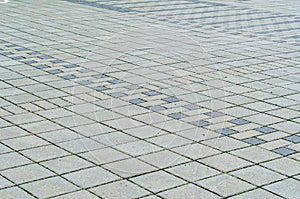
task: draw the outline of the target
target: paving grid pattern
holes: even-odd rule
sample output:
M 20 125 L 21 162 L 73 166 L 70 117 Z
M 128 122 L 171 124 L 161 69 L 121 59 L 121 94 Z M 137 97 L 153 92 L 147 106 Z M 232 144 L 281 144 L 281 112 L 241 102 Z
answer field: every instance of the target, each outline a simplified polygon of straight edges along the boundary
M 299 198 L 299 145 L 300 139 L 299 100 L 299 41 L 297 5 L 282 10 L 282 5 L 276 3 L 269 9 L 258 3 L 258 8 L 248 3 L 201 1 L 82 1 L 40 1 L 36 2 L 16 1 L 1 5 L 0 58 L 1 62 L 0 135 L 0 196 L 6 198 L 192 198 L 238 198 L 259 196 L 265 198 Z

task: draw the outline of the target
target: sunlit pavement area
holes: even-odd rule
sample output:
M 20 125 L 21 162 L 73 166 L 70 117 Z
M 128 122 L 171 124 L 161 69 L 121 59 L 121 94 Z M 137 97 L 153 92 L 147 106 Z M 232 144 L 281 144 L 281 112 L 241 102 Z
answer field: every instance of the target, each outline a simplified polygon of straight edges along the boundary
M 103 198 L 113 199 L 142 198 L 146 199 L 165 198 L 195 198 L 199 199 L 218 198 L 252 198 L 273 199 L 277 198 L 300 199 L 300 193 L 300 63 L 300 4 L 298 0 L 250 0 L 246 1 L 230 0 L 72 0 L 9 0 L 0 3 L 0 199 L 52 198 L 62 199 Z

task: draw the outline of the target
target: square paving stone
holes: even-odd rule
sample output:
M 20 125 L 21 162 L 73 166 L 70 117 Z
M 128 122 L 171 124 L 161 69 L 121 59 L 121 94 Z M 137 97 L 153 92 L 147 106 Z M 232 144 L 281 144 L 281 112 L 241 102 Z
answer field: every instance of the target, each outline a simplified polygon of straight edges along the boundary
M 132 159 L 128 159 L 119 161 L 104 165 L 103 167 L 110 171 L 119 175 L 125 178 L 138 175 L 145 173 L 151 172 L 157 170 L 156 168 L 146 163 L 134 158 L 130 158 Z
M 173 114 L 169 114 L 168 116 L 174 119 L 181 119 L 186 117 L 188 116 L 182 113 L 171 113 Z
M 124 159 L 130 158 L 131 157 L 127 155 L 112 148 L 105 148 L 103 149 L 95 150 L 80 154 L 80 156 L 94 163 L 99 165 L 106 164 L 111 162 L 118 161 Z
M 137 141 L 138 139 L 134 137 L 127 134 L 123 133 L 119 131 L 115 131 L 117 132 L 113 132 L 99 135 L 92 137 L 92 139 L 97 141 L 107 146 L 114 146 L 119 145 L 124 143 L 128 143 L 133 141 Z
M 155 91 L 146 91 L 148 92 L 143 92 L 143 94 L 150 96 L 155 96 L 161 94 L 159 92 Z
M 217 132 L 224 135 L 230 135 L 236 133 L 236 131 L 226 128 L 222 128 L 224 129 L 220 129 L 215 132 Z
M 38 69 L 42 69 L 49 68 L 49 66 L 45 65 L 36 65 L 38 66 L 34 66 Z
M 54 69 L 56 70 L 48 70 L 47 72 L 54 75 L 55 74 L 59 74 L 63 72 L 60 70 Z
M 157 151 L 161 149 L 161 148 L 155 145 L 148 142 L 141 140 L 137 140 L 139 141 L 136 141 L 119 145 L 115 146 L 115 147 L 123 152 L 133 156 L 142 155 Z
M 115 84 L 123 83 L 123 81 L 118 79 L 113 79 L 115 80 L 111 80 L 107 81 L 110 83 Z
M 60 177 L 52 177 L 54 178 L 50 178 L 42 180 L 36 181 L 26 184 L 21 185 L 21 187 L 27 190 L 39 198 L 46 198 L 58 195 L 65 193 L 74 191 L 78 189 L 80 189 L 79 188 L 62 178 Z
M 142 87 L 138 85 L 132 85 L 124 87 L 130 90 L 136 90 Z
M 78 191 L 70 193 L 55 197 L 55 199 L 98 199 L 98 197 L 91 193 L 85 190 L 81 190 L 79 191 Z
M 10 187 L 12 188 L 2 189 L 0 190 L 0 194 L 1 198 L 6 199 L 33 199 L 36 198 L 30 195 L 26 192 L 20 188 L 18 187 Z
M 0 162 L 1 162 L 0 166 L 0 170 L 23 165 L 28 164 L 33 162 L 31 161 L 25 157 L 15 152 L 10 152 L 12 153 L 1 154 L 0 157 Z
M 236 119 L 228 121 L 230 122 L 237 125 L 242 125 L 250 123 L 249 121 L 242 119 Z
M 269 192 L 262 189 L 257 189 L 249 191 L 248 191 L 240 194 L 236 196 L 231 197 L 230 199 L 243 199 L 247 198 L 264 199 L 281 199 L 281 197 L 275 195 Z
M 188 184 L 166 191 L 165 191 L 159 194 L 161 196 L 164 198 L 169 199 L 178 199 L 187 198 L 192 199 L 198 197 L 196 198 L 214 199 L 221 198 L 215 194 L 197 186 L 192 184 Z
M 106 148 L 104 147 L 106 146 L 92 139 L 84 137 L 84 138 L 74 140 L 66 141 L 68 142 L 63 142 L 58 144 L 60 147 L 72 152 L 73 153 L 79 153 L 88 151 L 102 148 Z
M 97 91 L 103 91 L 111 89 L 104 86 L 98 86 L 94 89 Z
M 65 75 L 67 76 L 63 76 L 61 77 L 67 80 L 78 78 L 74 75 Z
M 88 85 L 93 83 L 95 83 L 89 80 L 85 80 L 77 82 L 79 84 L 84 85 Z
M 17 184 L 19 184 L 27 182 L 44 178 L 56 175 L 56 174 L 52 172 L 37 164 L 31 164 L 29 165 L 23 166 L 6 170 L 1 172 L 2 175 L 6 177 L 12 181 Z
M 94 186 L 113 181 L 114 181 L 120 178 L 119 177 L 104 169 L 100 167 L 92 167 L 94 168 L 90 168 L 67 174 L 63 175 L 63 177 L 64 177 L 70 181 L 83 188 L 91 187 Z
M 151 138 L 146 141 L 148 141 L 157 145 L 161 146 L 165 148 L 172 148 L 185 145 L 191 143 L 191 141 L 185 138 L 183 138 L 177 135 L 171 134 L 167 134 L 163 135 Z
M 166 171 L 170 172 L 174 175 L 178 176 L 188 181 L 193 182 L 205 178 L 219 174 L 220 172 L 199 162 L 193 161 L 194 162 L 185 163 L 178 166 L 176 166 L 166 170 Z
M 137 98 L 138 99 L 132 99 L 128 101 L 133 104 L 138 104 L 146 102 L 145 100 Z
M 244 159 L 248 160 L 252 162 L 259 163 L 265 161 L 274 159 L 279 157 L 281 156 L 277 154 L 265 149 L 256 146 L 252 146 L 250 147 L 249 147 L 233 151 L 231 153 Z
M 54 64 L 63 63 L 65 62 L 61 60 L 51 60 L 50 62 Z
M 262 166 L 269 168 L 278 172 L 282 174 L 290 176 L 295 175 L 299 173 L 300 163 L 298 161 L 285 157 L 282 158 L 278 159 L 267 162 L 262 164 Z
M 204 113 L 204 114 L 213 118 L 215 117 L 219 117 L 225 115 L 223 113 L 217 112 L 207 112 L 209 113 Z
M 210 122 L 202 120 L 198 120 L 200 121 L 195 121 L 190 123 L 193 124 L 199 127 L 207 126 L 211 124 Z
M 48 159 L 57 158 L 63 156 L 70 154 L 69 153 L 62 149 L 53 145 L 48 145 L 50 146 L 44 146 L 21 151 L 21 153 L 33 160 L 38 162 L 39 161 L 47 160 Z
M 202 107 L 197 105 L 191 104 L 187 104 L 189 105 L 186 105 L 183 107 L 189 110 L 194 110 L 199 109 Z
M 256 130 L 263 133 L 271 133 L 277 131 L 275 129 L 268 127 L 262 127 L 254 129 Z
M 231 137 L 223 136 L 224 137 L 220 137 L 208 140 L 203 141 L 203 144 L 207 145 L 220 150 L 225 151 L 229 151 L 237 149 L 244 147 L 249 146 L 249 144 L 243 142 L 232 138 Z
M 231 174 L 239 178 L 258 186 L 263 186 L 261 185 L 269 184 L 282 179 L 286 177 L 270 170 L 264 168 L 260 166 L 255 165 L 247 168 L 241 169 L 237 171 L 231 172 Z
M 265 143 L 265 141 L 257 138 L 251 137 L 252 138 L 248 138 L 241 140 L 249 144 L 255 145 L 259 145 L 260 144 Z
M 114 93 L 110 93 L 109 95 L 116 98 L 123 97 L 127 95 L 125 94 L 120 92 L 116 92 Z
M 214 168 L 222 171 L 223 172 L 228 172 L 236 169 L 240 169 L 247 166 L 251 165 L 252 163 L 249 162 L 235 156 L 225 153 L 221 154 L 220 154 L 213 156 L 212 156 L 199 160 L 199 162 Z
M 181 179 L 171 175 L 163 171 L 158 171 L 152 173 L 146 174 L 130 179 L 130 180 L 143 187 L 152 191 L 153 192 L 157 192 L 171 188 L 185 183 L 185 181 L 181 180 Z
M 3 141 L 3 143 L 11 147 L 16 150 L 20 150 L 30 148 L 41 146 L 49 144 L 51 144 L 38 137 L 33 135 L 31 137 L 30 135 L 28 136 L 16 138 L 11 139 Z
M 29 50 L 29 49 L 21 47 L 22 48 L 18 48 L 15 50 L 20 51 L 25 51 Z
M 62 158 L 57 158 L 43 162 L 40 164 L 48 168 L 56 173 L 61 174 L 74 171 L 77 170 L 93 166 L 93 164 L 85 160 L 74 155 L 70 155 L 72 156 L 60 157 Z
M 197 159 L 202 158 L 213 155 L 218 153 L 220 152 L 212 148 L 198 143 L 193 143 L 195 144 L 189 144 L 181 147 L 173 148 L 172 151 L 174 151 L 186 157 L 188 157 L 192 159 Z
M 91 191 L 99 196 L 103 197 L 104 198 L 140 198 L 143 196 L 150 194 L 151 193 L 133 183 L 126 180 L 121 180 L 123 181 L 119 181 L 107 184 L 90 189 L 90 191 Z
M 270 185 L 265 186 L 264 188 L 285 198 L 292 199 L 299 199 L 300 197 L 300 185 L 299 180 L 291 179 L 290 178 L 288 179 L 274 183 Z
M 236 194 L 244 192 L 251 189 L 255 188 L 256 187 L 248 183 L 226 174 L 222 174 L 217 176 L 198 181 L 197 184 L 207 189 L 219 194 L 224 197 L 227 197 Z
M 156 105 L 154 106 L 149 106 L 148 109 L 152 111 L 157 111 L 166 110 L 166 108 L 162 106 Z
M 66 68 L 73 68 L 80 67 L 78 65 L 74 64 L 68 64 L 63 66 Z
M 163 150 L 165 151 L 161 151 L 138 157 L 140 159 L 147 163 L 148 163 L 159 168 L 164 168 L 180 164 L 181 163 L 190 161 L 189 160 L 189 159 L 167 150 Z
M 279 148 L 272 150 L 272 151 L 278 154 L 286 156 L 289 155 L 293 154 L 297 151 L 294 151 L 294 150 L 283 147 L 280 148 Z
M 300 143 L 300 136 L 296 135 L 293 135 L 285 138 L 284 139 L 294 143 Z
M 162 99 L 162 100 L 167 102 L 170 103 L 179 102 L 180 100 L 180 99 L 173 97 L 170 97 L 166 98 Z

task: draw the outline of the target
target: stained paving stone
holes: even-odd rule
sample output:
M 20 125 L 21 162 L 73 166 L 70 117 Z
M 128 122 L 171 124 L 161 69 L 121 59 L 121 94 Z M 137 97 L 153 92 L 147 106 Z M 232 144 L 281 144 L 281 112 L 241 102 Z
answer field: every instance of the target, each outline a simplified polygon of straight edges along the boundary
M 99 86 L 94 89 L 97 91 L 103 91 L 108 90 L 110 89 L 104 86 Z
M 183 107 L 189 110 L 195 110 L 201 108 L 200 106 L 192 104 L 187 104 L 189 105 L 186 105 Z
M 68 64 L 63 66 L 66 68 L 73 68 L 80 67 L 78 65 L 74 64 Z
M 37 67 L 35 68 L 42 69 L 49 68 L 49 66 L 45 65 L 39 65 L 34 67 Z
M 257 138 L 251 137 L 252 138 L 248 138 L 241 140 L 249 144 L 255 145 L 259 145 L 260 144 L 265 143 L 265 141 Z
M 122 80 L 116 79 L 114 80 L 110 80 L 107 82 L 114 84 L 118 84 L 124 82 Z
M 166 108 L 162 106 L 156 105 L 154 106 L 149 106 L 148 109 L 152 111 L 157 111 L 166 110 Z
M 161 94 L 159 92 L 155 91 L 149 91 L 142 93 L 149 96 L 155 96 Z
M 219 117 L 225 115 L 223 113 L 217 112 L 206 112 L 208 113 L 203 113 L 206 115 L 214 118 L 215 117 Z
M 293 136 L 290 136 L 283 139 L 290 141 L 294 143 L 300 143 L 300 136 L 296 135 L 291 135 Z
M 130 90 L 136 90 L 142 87 L 138 86 L 140 85 L 132 85 L 124 87 Z
M 67 76 L 63 76 L 61 77 L 67 80 L 78 78 L 74 75 L 65 75 Z
M 272 151 L 281 155 L 287 156 L 288 155 L 294 154 L 296 152 L 294 150 L 283 147 L 278 148 L 273 150 Z
M 54 75 L 55 74 L 59 74 L 63 72 L 60 70 L 48 70 L 50 71 L 46 71 L 49 73 Z
M 181 119 L 186 117 L 188 116 L 182 113 L 171 113 L 173 114 L 169 114 L 168 116 L 174 119 Z
M 170 98 L 165 98 L 161 100 L 165 101 L 169 103 L 179 102 L 180 100 L 180 99 L 173 97 L 168 97 Z
M 54 64 L 63 63 L 65 62 L 61 60 L 51 60 L 50 62 Z
M 256 130 L 263 133 L 272 133 L 276 131 L 275 129 L 268 127 L 262 127 L 255 129 Z
M 133 104 L 138 104 L 146 102 L 145 101 L 145 100 L 137 98 L 138 99 L 132 99 L 128 101 Z
M 242 119 L 236 119 L 229 121 L 230 122 L 237 125 L 242 125 L 250 123 L 249 121 Z
M 200 121 L 195 121 L 190 123 L 200 127 L 205 126 L 207 126 L 211 124 L 210 122 L 202 120 L 198 120 Z
M 224 135 L 230 135 L 238 132 L 235 131 L 230 129 L 224 128 L 222 129 L 220 129 L 215 132 L 217 132 Z

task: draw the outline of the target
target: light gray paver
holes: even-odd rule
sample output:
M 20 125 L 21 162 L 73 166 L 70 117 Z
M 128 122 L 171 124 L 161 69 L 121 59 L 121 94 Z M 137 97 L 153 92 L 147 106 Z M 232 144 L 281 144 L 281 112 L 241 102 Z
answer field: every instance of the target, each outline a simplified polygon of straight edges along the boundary
M 289 198 L 294 199 L 299 198 L 299 187 L 300 185 L 298 180 L 290 179 L 285 179 L 287 180 L 280 181 L 270 185 L 265 186 L 266 189 L 272 192 L 280 195 L 286 198 Z
M 150 194 L 151 193 L 147 191 L 138 186 L 131 182 L 124 180 L 120 181 L 114 182 L 100 186 L 90 189 L 90 191 L 91 191 L 99 196 L 106 198 L 139 198 L 146 195 Z
M 127 0 L 109 1 L 42 0 L 38 1 L 12 0 L 1 4 L 0 14 L 4 16 L 0 21 L 0 197 L 13 198 L 191 198 L 299 198 L 299 129 L 300 125 L 299 72 L 299 4 L 297 0 L 271 1 L 251 0 L 247 1 L 225 0 L 184 1 L 148 0 L 131 1 Z
M 30 192 L 34 195 L 39 198 L 45 198 L 58 195 L 61 194 L 74 191 L 78 189 L 76 186 L 67 181 L 60 177 L 55 177 L 46 179 L 38 181 L 37 181 L 22 185 L 21 187 L 24 188 Z

